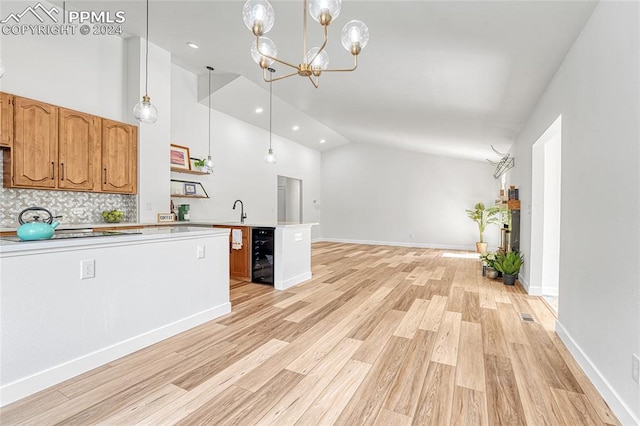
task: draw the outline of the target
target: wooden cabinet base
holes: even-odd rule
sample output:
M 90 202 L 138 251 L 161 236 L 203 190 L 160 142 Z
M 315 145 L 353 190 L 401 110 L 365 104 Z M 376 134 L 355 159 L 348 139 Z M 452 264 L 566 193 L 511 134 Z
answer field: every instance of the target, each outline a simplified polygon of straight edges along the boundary
M 229 262 L 230 278 L 247 281 L 251 281 L 250 258 L 251 253 L 250 246 L 250 227 L 244 226 L 227 226 L 215 225 L 216 228 L 224 228 L 232 230 L 229 236 Z M 233 249 L 233 229 L 242 230 L 242 247 L 239 249 Z

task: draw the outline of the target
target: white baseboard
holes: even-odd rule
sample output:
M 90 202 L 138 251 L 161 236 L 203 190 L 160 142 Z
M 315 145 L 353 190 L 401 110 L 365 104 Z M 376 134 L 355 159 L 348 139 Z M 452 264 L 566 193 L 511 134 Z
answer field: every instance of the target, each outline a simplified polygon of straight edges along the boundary
M 285 290 L 296 285 L 308 280 L 312 279 L 312 274 L 310 271 L 288 279 L 283 281 L 276 280 L 273 287 L 277 290 Z
M 524 288 L 526 292 L 530 295 L 537 296 L 543 296 L 541 295 L 547 296 L 558 297 L 558 287 L 532 286 L 522 275 L 518 275 L 518 279 Z
M 538 286 L 531 286 L 529 282 L 525 279 L 523 275 L 519 274 L 518 276 L 518 280 L 529 295 L 533 295 L 537 296 L 542 295 L 542 288 Z
M 1 407 L 100 366 L 192 328 L 231 312 L 231 304 L 228 302 L 207 310 L 128 339 L 45 370 L 0 387 L 0 407 Z
M 566 330 L 559 321 L 556 321 L 556 332 L 574 358 L 587 376 L 607 403 L 622 425 L 640 425 L 640 420 L 633 413 L 630 407 L 626 405 L 617 393 L 584 352 Z
M 405 242 L 378 241 L 366 240 L 359 240 L 335 238 L 327 238 L 323 237 L 316 240 L 315 242 L 324 242 L 347 243 L 353 244 L 376 245 L 390 246 L 407 247 L 424 248 L 445 249 L 454 250 L 475 251 L 476 250 L 475 245 L 471 246 L 438 244 Z

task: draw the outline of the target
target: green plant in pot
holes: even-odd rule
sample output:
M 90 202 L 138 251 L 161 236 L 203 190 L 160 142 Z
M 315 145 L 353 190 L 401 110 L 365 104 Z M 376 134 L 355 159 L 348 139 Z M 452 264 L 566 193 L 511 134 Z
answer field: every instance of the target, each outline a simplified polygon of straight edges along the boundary
M 483 253 L 487 251 L 487 243 L 484 242 L 484 232 L 487 225 L 500 223 L 500 208 L 497 206 L 493 206 L 485 207 L 484 203 L 479 202 L 475 204 L 474 209 L 470 209 L 466 210 L 468 217 L 477 223 L 479 231 L 479 240 L 476 244 L 476 249 L 478 253 Z
M 498 272 L 495 266 L 496 260 L 497 262 L 498 253 L 492 252 L 485 252 L 480 255 L 480 259 L 483 263 L 483 275 L 490 279 L 494 279 L 498 277 Z
M 507 285 L 514 285 L 520 269 L 524 262 L 523 255 L 519 252 L 514 251 L 506 253 L 499 252 L 495 263 L 494 267 L 503 274 L 503 283 Z
M 203 159 L 196 159 L 193 164 L 195 165 L 193 166 L 201 170 L 205 167 L 205 160 Z

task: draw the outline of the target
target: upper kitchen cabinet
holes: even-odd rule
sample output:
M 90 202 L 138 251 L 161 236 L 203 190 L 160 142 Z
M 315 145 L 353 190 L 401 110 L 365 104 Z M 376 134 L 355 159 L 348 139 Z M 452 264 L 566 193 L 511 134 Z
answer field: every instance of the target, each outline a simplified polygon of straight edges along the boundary
M 13 125 L 14 115 L 14 96 L 9 94 L 0 92 L 0 147 L 11 147 L 13 142 L 14 129 Z
M 103 192 L 111 192 L 132 194 L 137 192 L 137 127 L 110 120 L 102 119 L 102 184 L 101 188 Z
M 59 108 L 59 133 L 58 156 L 58 188 L 62 189 L 91 191 L 100 187 L 97 183 L 100 178 L 100 141 L 101 119 L 95 116 L 70 110 Z
M 5 186 L 40 188 L 56 188 L 58 142 L 58 108 L 52 105 L 24 98 L 15 97 L 14 114 L 14 139 L 11 154 L 11 180 L 10 185 L 6 185 L 6 171 L 5 174 Z
M 0 92 L 0 120 L 3 141 L 0 146 L 7 148 L 3 156 L 3 183 L 5 188 L 27 188 L 136 194 L 137 188 L 137 127 L 45 103 Z

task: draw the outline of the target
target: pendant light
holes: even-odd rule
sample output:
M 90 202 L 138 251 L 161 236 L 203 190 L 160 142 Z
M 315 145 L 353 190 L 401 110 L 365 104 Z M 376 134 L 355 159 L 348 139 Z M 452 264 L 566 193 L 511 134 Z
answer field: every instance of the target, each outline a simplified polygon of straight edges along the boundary
M 276 164 L 277 158 L 272 148 L 272 92 L 272 88 L 273 80 L 270 78 L 269 85 L 270 90 L 269 95 L 269 148 L 267 153 L 265 156 L 265 162 L 272 164 Z M 268 70 L 273 76 L 274 69 L 272 68 L 268 68 Z
M 145 94 L 142 98 L 142 101 L 136 104 L 133 109 L 134 115 L 139 122 L 152 124 L 156 122 L 158 117 L 158 112 L 156 107 L 151 104 L 148 94 L 148 75 L 149 41 L 149 0 L 146 0 L 146 36 L 145 40 L 146 44 L 145 51 Z
M 209 72 L 208 89 L 208 124 L 209 122 L 208 129 L 208 137 L 209 147 L 207 160 L 205 162 L 205 166 L 210 174 L 213 172 L 213 163 L 211 155 L 211 95 L 212 97 L 211 88 L 211 74 L 214 68 L 210 66 L 206 66 Z

